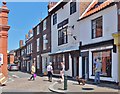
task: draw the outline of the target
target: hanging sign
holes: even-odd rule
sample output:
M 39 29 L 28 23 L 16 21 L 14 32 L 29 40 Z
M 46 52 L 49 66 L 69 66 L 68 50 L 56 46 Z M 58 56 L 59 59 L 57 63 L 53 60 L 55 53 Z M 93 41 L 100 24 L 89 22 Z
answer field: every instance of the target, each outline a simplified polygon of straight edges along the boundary
M 3 54 L 0 53 L 0 65 L 3 64 Z
M 118 15 L 120 15 L 120 9 L 118 9 Z

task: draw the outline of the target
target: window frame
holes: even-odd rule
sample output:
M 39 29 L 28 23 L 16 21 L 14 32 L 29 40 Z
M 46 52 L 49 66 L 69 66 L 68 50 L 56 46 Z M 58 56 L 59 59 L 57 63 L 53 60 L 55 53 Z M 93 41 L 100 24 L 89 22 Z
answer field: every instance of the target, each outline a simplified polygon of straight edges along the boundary
M 110 51 L 110 56 L 111 68 L 111 72 L 110 76 L 104 75 L 99 75 L 102 77 L 112 77 L 112 48 L 110 49 L 106 49 L 102 50 L 92 51 L 92 74 L 91 76 L 95 76 L 95 74 L 93 72 L 94 72 L 93 68 L 94 64 L 94 58 L 93 53 L 96 53 L 99 52 L 97 53 L 104 52 Z M 102 58 L 103 58 L 103 57 L 102 56 Z M 102 72 L 102 71 L 101 70 L 101 72 Z
M 72 1 L 74 2 L 70 2 L 70 15 L 71 15 L 77 11 L 77 7 L 76 3 L 77 5 L 76 1 Z
M 67 35 L 67 29 L 68 29 L 68 26 L 65 27 L 59 30 L 58 30 L 58 46 L 68 43 L 68 35 Z M 63 35 L 64 33 L 62 33 L 62 32 L 65 32 L 66 34 L 65 35 Z M 62 31 L 66 29 L 66 31 Z M 61 32 L 61 33 L 60 33 Z M 62 34 L 62 35 L 61 35 Z
M 53 25 L 57 24 L 57 14 L 56 12 L 53 16 Z
M 41 51 L 40 50 L 40 47 L 39 49 L 40 45 L 40 38 L 37 38 L 37 52 Z
M 40 26 L 38 24 L 37 29 L 37 36 L 40 32 Z
M 43 22 L 43 31 L 47 29 L 47 20 L 46 18 Z
M 103 36 L 103 17 L 102 16 L 98 17 L 92 20 L 91 20 L 91 30 L 92 32 L 91 32 L 91 37 L 92 39 L 98 38 Z M 101 31 L 97 31 L 97 29 L 101 29 Z M 100 33 L 99 35 L 98 33 Z M 99 23 L 99 22 L 101 22 Z M 100 23 L 101 23 L 101 24 Z M 99 25 L 98 25 L 99 24 Z M 95 26 L 94 25 L 95 25 Z M 100 26 L 100 27 L 99 27 Z M 97 34 L 98 34 L 98 35 Z

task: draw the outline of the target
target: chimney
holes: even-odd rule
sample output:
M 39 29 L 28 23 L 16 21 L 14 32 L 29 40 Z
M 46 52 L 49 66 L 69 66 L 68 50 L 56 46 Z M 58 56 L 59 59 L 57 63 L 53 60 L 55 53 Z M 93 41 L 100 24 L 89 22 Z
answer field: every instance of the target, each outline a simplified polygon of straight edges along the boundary
M 23 40 L 20 40 L 19 43 L 19 44 L 20 49 L 23 45 Z
M 29 40 L 28 39 L 28 34 L 26 34 L 25 37 L 25 41 Z
M 53 7 L 53 6 L 57 4 L 57 2 L 49 2 L 48 6 L 48 10 Z

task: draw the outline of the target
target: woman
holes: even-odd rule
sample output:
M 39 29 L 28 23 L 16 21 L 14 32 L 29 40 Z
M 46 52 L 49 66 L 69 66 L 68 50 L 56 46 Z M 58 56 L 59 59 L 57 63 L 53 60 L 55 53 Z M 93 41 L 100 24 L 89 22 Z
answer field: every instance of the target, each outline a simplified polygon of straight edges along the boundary
M 33 62 L 31 69 L 31 73 L 32 75 L 29 80 L 31 80 L 33 77 L 33 80 L 35 80 L 34 76 L 35 72 L 35 66 Z

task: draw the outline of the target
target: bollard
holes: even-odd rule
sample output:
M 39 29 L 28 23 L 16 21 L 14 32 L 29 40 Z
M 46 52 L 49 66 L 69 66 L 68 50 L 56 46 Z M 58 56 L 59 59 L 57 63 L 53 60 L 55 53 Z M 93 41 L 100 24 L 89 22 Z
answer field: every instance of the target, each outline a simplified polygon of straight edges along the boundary
M 64 75 L 64 90 L 67 90 L 67 77 L 68 76 Z

